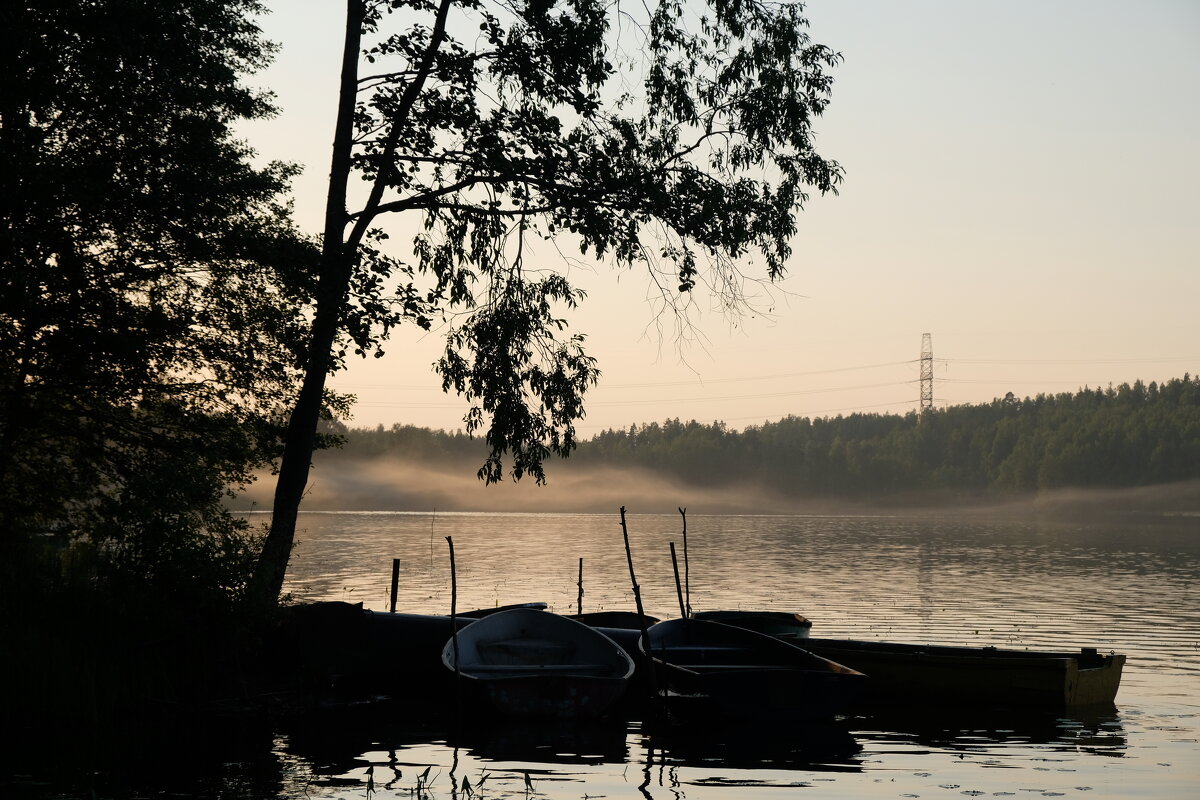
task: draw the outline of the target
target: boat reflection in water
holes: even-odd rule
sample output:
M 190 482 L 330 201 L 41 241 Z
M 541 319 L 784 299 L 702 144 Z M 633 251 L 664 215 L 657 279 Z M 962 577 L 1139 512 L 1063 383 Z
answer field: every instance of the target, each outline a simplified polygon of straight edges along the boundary
M 725 720 L 719 725 L 679 725 L 647 723 L 643 728 L 642 744 L 649 761 L 661 765 L 747 769 L 767 768 L 824 771 L 859 771 L 861 767 L 857 757 L 863 749 L 846 724 L 839 722 L 812 722 L 781 725 Z

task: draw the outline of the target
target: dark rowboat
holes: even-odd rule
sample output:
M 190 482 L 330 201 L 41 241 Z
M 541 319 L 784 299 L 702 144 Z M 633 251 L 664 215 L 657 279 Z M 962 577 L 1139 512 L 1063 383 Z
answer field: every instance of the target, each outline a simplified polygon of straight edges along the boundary
M 501 713 L 518 716 L 591 717 L 601 716 L 623 694 L 634 669 L 634 663 L 622 647 L 602 633 L 582 623 L 545 611 L 518 608 L 487 615 L 459 630 L 457 637 L 457 673 Z M 442 660 L 447 669 L 456 672 L 455 640 L 451 637 L 442 650 Z
M 693 618 L 730 625 L 785 639 L 808 638 L 812 622 L 799 614 L 779 611 L 726 610 L 696 612 L 692 614 Z
M 773 637 L 724 624 L 694 619 L 673 619 L 651 626 L 642 647 L 659 669 L 660 688 L 664 683 L 669 701 L 688 703 L 703 698 L 714 712 L 741 718 L 776 718 L 792 721 L 822 719 L 850 711 L 861 698 L 867 679 L 864 674 Z
M 520 608 L 539 610 L 544 610 L 548 608 L 548 603 L 538 601 L 498 606 L 491 608 L 482 608 L 459 612 L 457 616 L 475 619 L 480 618 L 504 611 Z
M 813 638 L 804 640 L 804 648 L 870 675 L 871 700 L 889 704 L 962 705 L 1034 709 L 1056 709 L 1113 704 L 1118 689 L 1126 656 L 1119 654 L 1103 654 L 1091 647 L 1072 652 L 1045 652 L 976 647 L 908 644 L 872 641 Z
M 640 615 L 636 612 L 630 611 L 597 611 L 571 615 L 569 617 L 592 627 L 625 629 L 632 630 L 642 630 L 643 624 L 647 628 L 659 622 L 659 618 L 648 615 Z

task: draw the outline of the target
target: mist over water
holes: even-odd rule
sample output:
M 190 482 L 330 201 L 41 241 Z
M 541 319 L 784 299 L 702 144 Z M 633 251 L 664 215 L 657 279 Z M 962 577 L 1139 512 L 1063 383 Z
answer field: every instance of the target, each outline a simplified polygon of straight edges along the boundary
M 715 476 L 703 487 L 645 469 L 600 467 L 559 459 L 547 464 L 547 484 L 540 486 L 531 478 L 486 486 L 475 475 L 479 463 L 439 464 L 395 458 L 358 458 L 318 453 L 302 508 L 311 511 L 472 511 L 574 513 L 608 513 L 623 506 L 641 513 L 673 513 L 680 505 L 698 513 L 727 514 L 778 514 L 888 512 L 925 515 L 936 512 L 968 513 L 990 519 L 1039 517 L 1090 520 L 1112 517 L 1195 519 L 1200 527 L 1200 481 L 1118 489 L 1063 489 L 1007 499 L 1001 496 L 867 494 L 857 499 L 794 497 L 741 481 L 737 475 Z M 273 476 L 264 473 L 234 504 L 240 510 L 269 510 L 274 486 Z
M 604 468 L 553 463 L 548 467 L 548 482 L 540 487 L 530 478 L 485 486 L 475 475 L 477 464 L 448 467 L 393 459 L 335 459 L 316 462 L 302 508 L 309 510 L 418 511 L 485 511 L 508 512 L 533 511 L 571 513 L 608 512 L 623 505 L 645 512 L 672 512 L 680 504 L 674 498 L 697 497 L 702 491 L 681 481 L 645 470 Z M 732 481 L 728 486 L 703 488 L 703 510 L 707 513 L 765 513 L 794 512 L 822 505 L 817 503 L 802 503 Z M 251 490 L 238 499 L 237 508 L 269 508 L 273 479 L 263 474 Z

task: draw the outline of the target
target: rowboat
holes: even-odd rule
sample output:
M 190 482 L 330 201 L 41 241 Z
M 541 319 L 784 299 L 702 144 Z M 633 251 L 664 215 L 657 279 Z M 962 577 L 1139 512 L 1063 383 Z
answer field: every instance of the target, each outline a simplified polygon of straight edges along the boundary
M 660 688 L 665 684 L 668 702 L 691 704 L 700 699 L 714 712 L 738 718 L 760 719 L 775 717 L 791 721 L 823 719 L 852 710 L 862 696 L 867 679 L 864 674 L 773 637 L 729 625 L 697 619 L 671 619 L 650 627 L 642 649 L 658 667 Z
M 602 715 L 624 692 L 635 664 L 621 646 L 595 629 L 574 620 L 545 611 L 518 608 L 487 615 L 461 629 L 444 645 L 441 659 L 447 669 L 457 674 L 472 690 L 480 693 L 501 713 L 517 716 L 594 717 Z
M 691 615 L 695 618 L 730 625 L 789 640 L 807 638 L 812 625 L 811 621 L 797 613 L 776 611 L 730 610 L 696 611 Z
M 569 615 L 574 619 L 592 627 L 625 629 L 632 630 L 641 630 L 643 624 L 647 628 L 659 622 L 659 618 L 648 615 L 641 615 L 633 611 L 598 611 Z
M 1126 655 L 1100 653 L 1093 647 L 1071 652 L 1045 652 L 976 647 L 910 644 L 837 639 L 809 638 L 802 645 L 812 652 L 870 675 L 870 699 L 885 704 L 959 705 L 1055 709 L 1113 704 L 1119 686 Z
M 536 601 L 498 606 L 490 608 L 482 608 L 458 612 L 457 616 L 465 617 L 475 619 L 504 611 L 520 608 L 525 608 L 537 610 L 544 610 L 548 608 L 547 602 Z

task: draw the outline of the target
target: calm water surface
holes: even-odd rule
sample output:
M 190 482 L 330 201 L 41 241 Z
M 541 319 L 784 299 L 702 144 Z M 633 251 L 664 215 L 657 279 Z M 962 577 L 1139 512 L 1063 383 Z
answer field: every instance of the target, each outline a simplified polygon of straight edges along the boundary
M 580 728 L 502 722 L 459 730 L 437 705 L 280 727 L 234 747 L 212 742 L 212 754 L 164 767 L 169 780 L 129 774 L 107 796 L 261 798 L 405 798 L 415 800 L 652 798 L 656 800 L 727 800 L 731 798 L 960 798 L 965 797 L 1200 798 L 1200 524 L 1114 527 L 882 517 L 742 517 L 690 515 L 687 523 L 692 607 L 774 609 L 800 612 L 814 621 L 814 635 L 1027 648 L 1116 650 L 1129 656 L 1116 708 L 1070 715 L 983 716 L 964 710 L 931 718 L 913 713 L 852 717 L 824 727 L 778 733 L 755 728 L 658 731 L 626 719 Z M 287 589 L 297 600 L 345 600 L 386 611 L 392 557 L 402 559 L 398 610 L 448 614 L 451 584 L 446 536 L 454 537 L 460 609 L 538 600 L 563 613 L 575 610 L 580 557 L 584 559 L 584 610 L 633 609 L 619 516 L 367 513 L 303 513 Z M 682 547 L 680 516 L 631 515 L 628 519 L 637 575 L 649 614 L 678 616 L 668 543 Z
M 750 797 L 944 798 L 973 797 L 1191 798 L 1200 792 L 1200 525 L 1110 527 L 881 517 L 740 517 L 692 515 L 687 522 L 692 607 L 796 610 L 813 620 L 816 635 L 1013 647 L 1116 650 L 1130 656 L 1115 709 L 1069 716 L 982 717 L 965 712 L 934 718 L 905 715 L 855 717 L 822 729 L 769 735 L 754 729 L 679 733 L 645 730 L 638 721 L 567 731 L 507 723 L 462 734 L 413 718 L 347 732 L 281 732 L 271 746 L 282 767 L 279 795 L 342 798 L 372 796 L 595 798 L 640 797 L 704 800 Z M 399 610 L 447 614 L 451 600 L 447 536 L 453 536 L 458 567 L 459 609 L 542 599 L 555 611 L 571 612 L 577 603 L 579 558 L 584 558 L 584 610 L 631 609 L 633 604 L 618 515 L 305 514 L 287 589 L 298 599 L 362 601 L 367 608 L 386 610 L 391 558 L 402 559 Z M 628 519 L 637 574 L 648 612 L 663 617 L 678 615 L 668 544 L 682 548 L 681 517 L 632 515 Z

